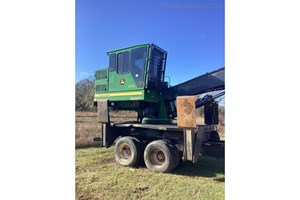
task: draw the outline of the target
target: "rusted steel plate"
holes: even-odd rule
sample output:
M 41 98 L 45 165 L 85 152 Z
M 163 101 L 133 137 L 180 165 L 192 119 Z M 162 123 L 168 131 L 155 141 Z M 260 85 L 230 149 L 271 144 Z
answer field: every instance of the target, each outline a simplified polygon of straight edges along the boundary
M 179 96 L 176 101 L 177 107 L 177 119 L 178 127 L 185 128 L 196 128 L 196 121 L 195 102 L 195 96 Z

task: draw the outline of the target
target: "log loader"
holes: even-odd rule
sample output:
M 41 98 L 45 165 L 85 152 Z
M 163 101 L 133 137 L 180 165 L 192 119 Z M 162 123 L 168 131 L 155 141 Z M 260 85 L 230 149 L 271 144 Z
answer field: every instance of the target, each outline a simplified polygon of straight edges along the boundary
M 180 161 L 190 161 L 194 163 L 197 161 L 199 155 L 205 155 L 219 157 L 224 157 L 224 153 L 225 141 L 220 139 L 216 126 L 219 122 L 218 109 L 218 102 L 214 100 L 223 95 L 225 90 L 224 73 L 225 75 L 225 67 L 215 70 L 174 86 L 170 86 L 165 79 L 165 75 L 167 56 L 167 52 L 154 44 L 151 43 L 132 46 L 107 52 L 109 59 L 109 67 L 95 71 L 94 103 L 98 111 L 98 118 L 102 128 L 101 139 L 102 137 L 102 146 L 109 148 L 114 144 L 114 154 L 116 162 L 122 166 L 136 166 L 143 162 L 150 171 L 160 173 L 165 173 L 169 172 L 177 167 Z M 136 120 L 132 121 L 115 122 L 111 121 L 110 112 L 114 110 L 136 111 L 137 115 Z M 195 109 L 204 106 L 204 124 L 196 124 L 196 114 Z M 214 91 L 220 92 L 215 95 L 209 95 L 199 98 L 199 95 L 208 93 Z

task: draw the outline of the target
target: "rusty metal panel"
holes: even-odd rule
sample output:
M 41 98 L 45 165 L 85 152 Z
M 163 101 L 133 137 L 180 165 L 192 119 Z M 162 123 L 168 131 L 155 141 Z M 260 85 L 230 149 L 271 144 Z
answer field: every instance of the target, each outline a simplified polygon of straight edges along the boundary
M 179 96 L 181 97 L 177 97 L 176 101 L 177 107 L 177 119 L 178 127 L 185 128 L 196 128 L 196 121 L 195 102 L 195 96 Z
M 106 100 L 98 100 L 97 102 L 98 116 L 99 122 L 103 123 L 107 123 L 109 122 L 108 107 L 108 101 Z

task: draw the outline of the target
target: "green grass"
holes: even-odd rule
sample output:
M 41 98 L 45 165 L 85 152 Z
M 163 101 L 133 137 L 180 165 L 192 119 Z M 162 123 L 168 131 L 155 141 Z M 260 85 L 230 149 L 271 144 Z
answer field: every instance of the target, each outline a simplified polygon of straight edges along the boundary
M 213 158 L 203 157 L 199 157 L 197 164 L 187 163 L 181 164 L 178 168 L 167 174 L 155 173 L 151 172 L 144 166 L 137 168 L 132 168 L 119 166 L 114 162 L 113 147 L 108 148 L 91 147 L 93 148 L 76 149 L 76 200 L 86 200 L 91 199 L 95 200 L 100 199 L 184 199 L 202 199 L 217 200 L 225 198 L 224 184 L 225 180 L 224 169 L 224 160 L 218 160 Z

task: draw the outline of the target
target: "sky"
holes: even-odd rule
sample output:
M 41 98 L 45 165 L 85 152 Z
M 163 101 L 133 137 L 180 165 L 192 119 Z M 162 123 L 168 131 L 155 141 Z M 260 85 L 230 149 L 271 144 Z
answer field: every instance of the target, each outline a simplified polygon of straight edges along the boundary
M 166 71 L 165 75 L 170 77 L 172 86 L 224 66 L 224 6 L 224 0 L 194 0 L 190 1 L 180 0 L 115 0 L 108 1 L 92 0 L 76 0 L 75 5 L 75 66 L 76 82 L 83 79 L 91 77 L 96 70 L 108 67 L 108 61 L 107 51 L 113 50 L 138 44 L 153 43 L 160 47 L 168 52 Z

